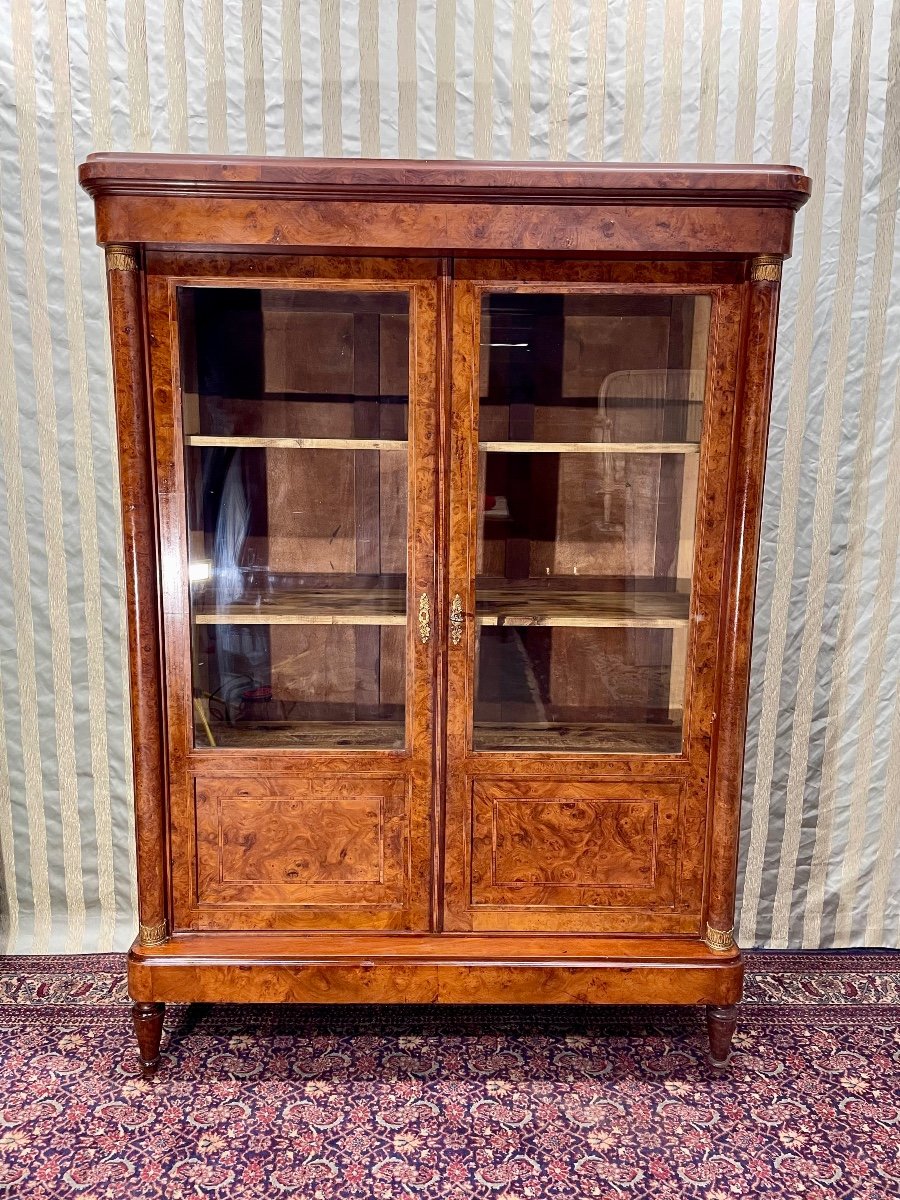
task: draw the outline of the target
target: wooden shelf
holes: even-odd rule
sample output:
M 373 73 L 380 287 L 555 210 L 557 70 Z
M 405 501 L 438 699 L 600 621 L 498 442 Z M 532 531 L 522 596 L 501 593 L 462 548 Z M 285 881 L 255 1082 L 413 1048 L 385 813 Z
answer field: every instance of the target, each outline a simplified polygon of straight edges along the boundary
M 404 747 L 405 729 L 403 723 L 395 721 L 323 722 L 237 722 L 232 724 L 222 721 L 209 721 L 207 729 L 198 724 L 195 735 L 195 748 L 199 750 L 213 748 L 260 749 L 396 749 Z
M 202 448 L 241 448 L 363 450 L 397 451 L 407 449 L 407 440 L 372 438 L 332 438 L 266 437 L 190 434 L 185 437 L 185 445 Z M 544 442 L 482 441 L 478 446 L 480 452 L 513 453 L 651 454 L 687 455 L 699 453 L 699 443 L 650 442 Z
M 235 436 L 190 434 L 185 437 L 185 444 L 192 447 L 237 448 L 351 450 L 355 451 L 376 450 L 392 451 L 405 450 L 407 446 L 407 440 L 368 438 L 320 438 Z
M 473 748 L 478 751 L 550 751 L 555 752 L 633 754 L 637 753 L 680 754 L 682 746 L 682 734 L 680 721 L 667 725 L 597 723 L 557 724 L 552 723 L 502 724 L 476 721 L 473 734 Z
M 201 596 L 194 610 L 194 622 L 199 625 L 222 624 L 273 625 L 406 625 L 405 594 L 402 589 L 350 588 L 320 589 L 282 588 L 271 593 L 261 592 L 218 609 L 206 604 Z
M 682 733 L 679 724 L 657 725 L 598 723 L 562 724 L 541 723 L 505 724 L 477 722 L 474 728 L 474 749 L 480 751 L 503 750 L 541 750 L 576 753 L 636 753 L 677 754 L 681 752 Z M 217 748 L 368 749 L 395 749 L 404 746 L 404 724 L 395 721 L 323 722 L 235 722 L 210 721 L 208 735 L 201 726 L 196 731 L 196 750 L 211 748 L 210 733 Z
M 476 588 L 476 620 L 480 625 L 513 627 L 656 628 L 673 628 L 686 626 L 689 620 L 689 595 L 683 592 L 595 591 L 557 586 L 549 589 L 536 580 L 534 587 L 519 585 L 503 587 Z
M 699 453 L 699 443 L 663 442 L 612 442 L 480 441 L 478 447 L 480 452 L 514 453 L 582 453 L 605 454 L 675 454 L 682 455 Z
M 267 437 L 189 434 L 185 438 L 185 445 L 201 448 L 323 449 L 342 450 L 374 450 L 393 451 L 406 450 L 407 440 L 372 438 L 333 438 Z M 682 455 L 699 453 L 699 443 L 653 442 L 545 442 L 483 441 L 477 446 L 480 452 L 513 453 L 547 453 L 640 454 L 644 455 L 663 454 Z
M 556 586 L 549 589 L 538 579 L 533 585 L 485 586 L 476 588 L 476 623 L 485 626 L 571 628 L 644 628 L 673 629 L 689 624 L 689 595 L 683 592 L 591 591 L 581 587 Z M 194 617 L 195 624 L 403 626 L 406 622 L 405 593 L 401 588 L 347 588 L 326 589 L 282 588 L 273 592 L 260 592 L 218 609 L 200 593 L 195 602 Z

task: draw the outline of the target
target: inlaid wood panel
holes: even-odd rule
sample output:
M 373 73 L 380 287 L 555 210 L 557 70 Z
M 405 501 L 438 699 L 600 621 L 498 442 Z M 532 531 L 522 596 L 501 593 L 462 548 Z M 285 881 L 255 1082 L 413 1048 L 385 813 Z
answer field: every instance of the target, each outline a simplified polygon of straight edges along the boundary
M 198 905 L 239 904 L 247 913 L 258 907 L 381 908 L 402 904 L 404 885 L 405 788 L 399 779 L 323 775 L 313 779 L 265 779 L 230 777 L 195 781 Z M 272 928 L 271 917 L 263 923 Z
M 491 887 L 530 885 L 543 889 L 550 887 L 586 888 L 616 885 L 623 887 L 647 886 L 653 882 L 656 868 L 655 804 L 649 801 L 583 800 L 557 798 L 525 803 L 515 797 L 505 797 L 493 800 L 490 822 L 492 837 Z
M 561 909 L 661 907 L 672 904 L 678 855 L 678 814 L 683 787 L 677 783 L 655 782 L 630 783 L 546 778 L 505 780 L 481 779 L 472 783 L 472 849 L 471 888 L 473 905 L 521 909 L 541 907 L 539 928 L 552 928 L 553 912 Z M 603 930 L 602 912 L 584 917 L 586 929 Z

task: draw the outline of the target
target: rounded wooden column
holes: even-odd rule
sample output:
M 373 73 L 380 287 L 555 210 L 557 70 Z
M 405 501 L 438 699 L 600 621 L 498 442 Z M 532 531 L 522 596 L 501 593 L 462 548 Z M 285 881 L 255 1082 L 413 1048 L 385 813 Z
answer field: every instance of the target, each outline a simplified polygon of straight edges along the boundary
M 161 688 L 162 669 L 159 628 L 158 547 L 153 466 L 153 446 L 142 298 L 143 278 L 139 253 L 135 245 L 106 245 L 106 260 L 117 421 L 126 583 L 139 909 L 139 945 L 152 946 L 165 942 L 170 930 L 167 907 L 165 770 L 164 766 Z
M 723 585 L 727 600 L 721 636 L 723 648 L 717 702 L 719 724 L 713 784 L 710 876 L 704 939 L 711 951 L 734 953 L 733 932 L 746 717 L 758 549 L 782 262 L 780 256 L 764 255 L 750 260 L 748 291 L 743 326 L 740 384 L 734 420 L 731 477 L 730 527 Z

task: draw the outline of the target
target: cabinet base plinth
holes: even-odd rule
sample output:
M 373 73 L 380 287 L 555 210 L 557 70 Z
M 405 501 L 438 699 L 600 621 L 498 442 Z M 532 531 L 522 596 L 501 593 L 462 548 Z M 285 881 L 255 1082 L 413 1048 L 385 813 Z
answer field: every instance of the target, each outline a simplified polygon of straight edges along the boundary
M 710 952 L 700 939 L 638 939 L 577 936 L 435 935 L 177 934 L 161 947 L 134 947 L 129 958 L 129 989 L 133 1000 L 146 1002 L 501 1004 L 703 1004 L 722 1008 L 738 1003 L 742 994 L 743 965 L 739 949 L 729 956 Z

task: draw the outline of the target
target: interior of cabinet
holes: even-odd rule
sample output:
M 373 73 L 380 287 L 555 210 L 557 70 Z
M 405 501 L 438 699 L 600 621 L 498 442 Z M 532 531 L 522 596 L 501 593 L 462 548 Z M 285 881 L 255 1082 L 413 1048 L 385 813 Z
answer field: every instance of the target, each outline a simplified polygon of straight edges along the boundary
M 706 296 L 520 292 L 485 293 L 480 307 L 476 620 L 478 631 L 474 725 L 474 748 L 676 753 L 681 749 L 699 460 L 710 309 Z
M 409 298 L 406 292 L 185 288 L 180 291 L 185 452 L 189 511 L 195 736 L 197 746 L 399 747 L 404 743 L 409 371 Z
M 397 289 L 203 287 L 179 288 L 179 327 L 189 539 L 195 743 L 198 747 L 399 748 L 405 740 L 410 362 L 410 293 Z M 676 753 L 681 749 L 695 519 L 710 304 L 705 296 L 594 293 L 584 290 L 485 292 L 480 318 L 476 574 L 474 748 Z

